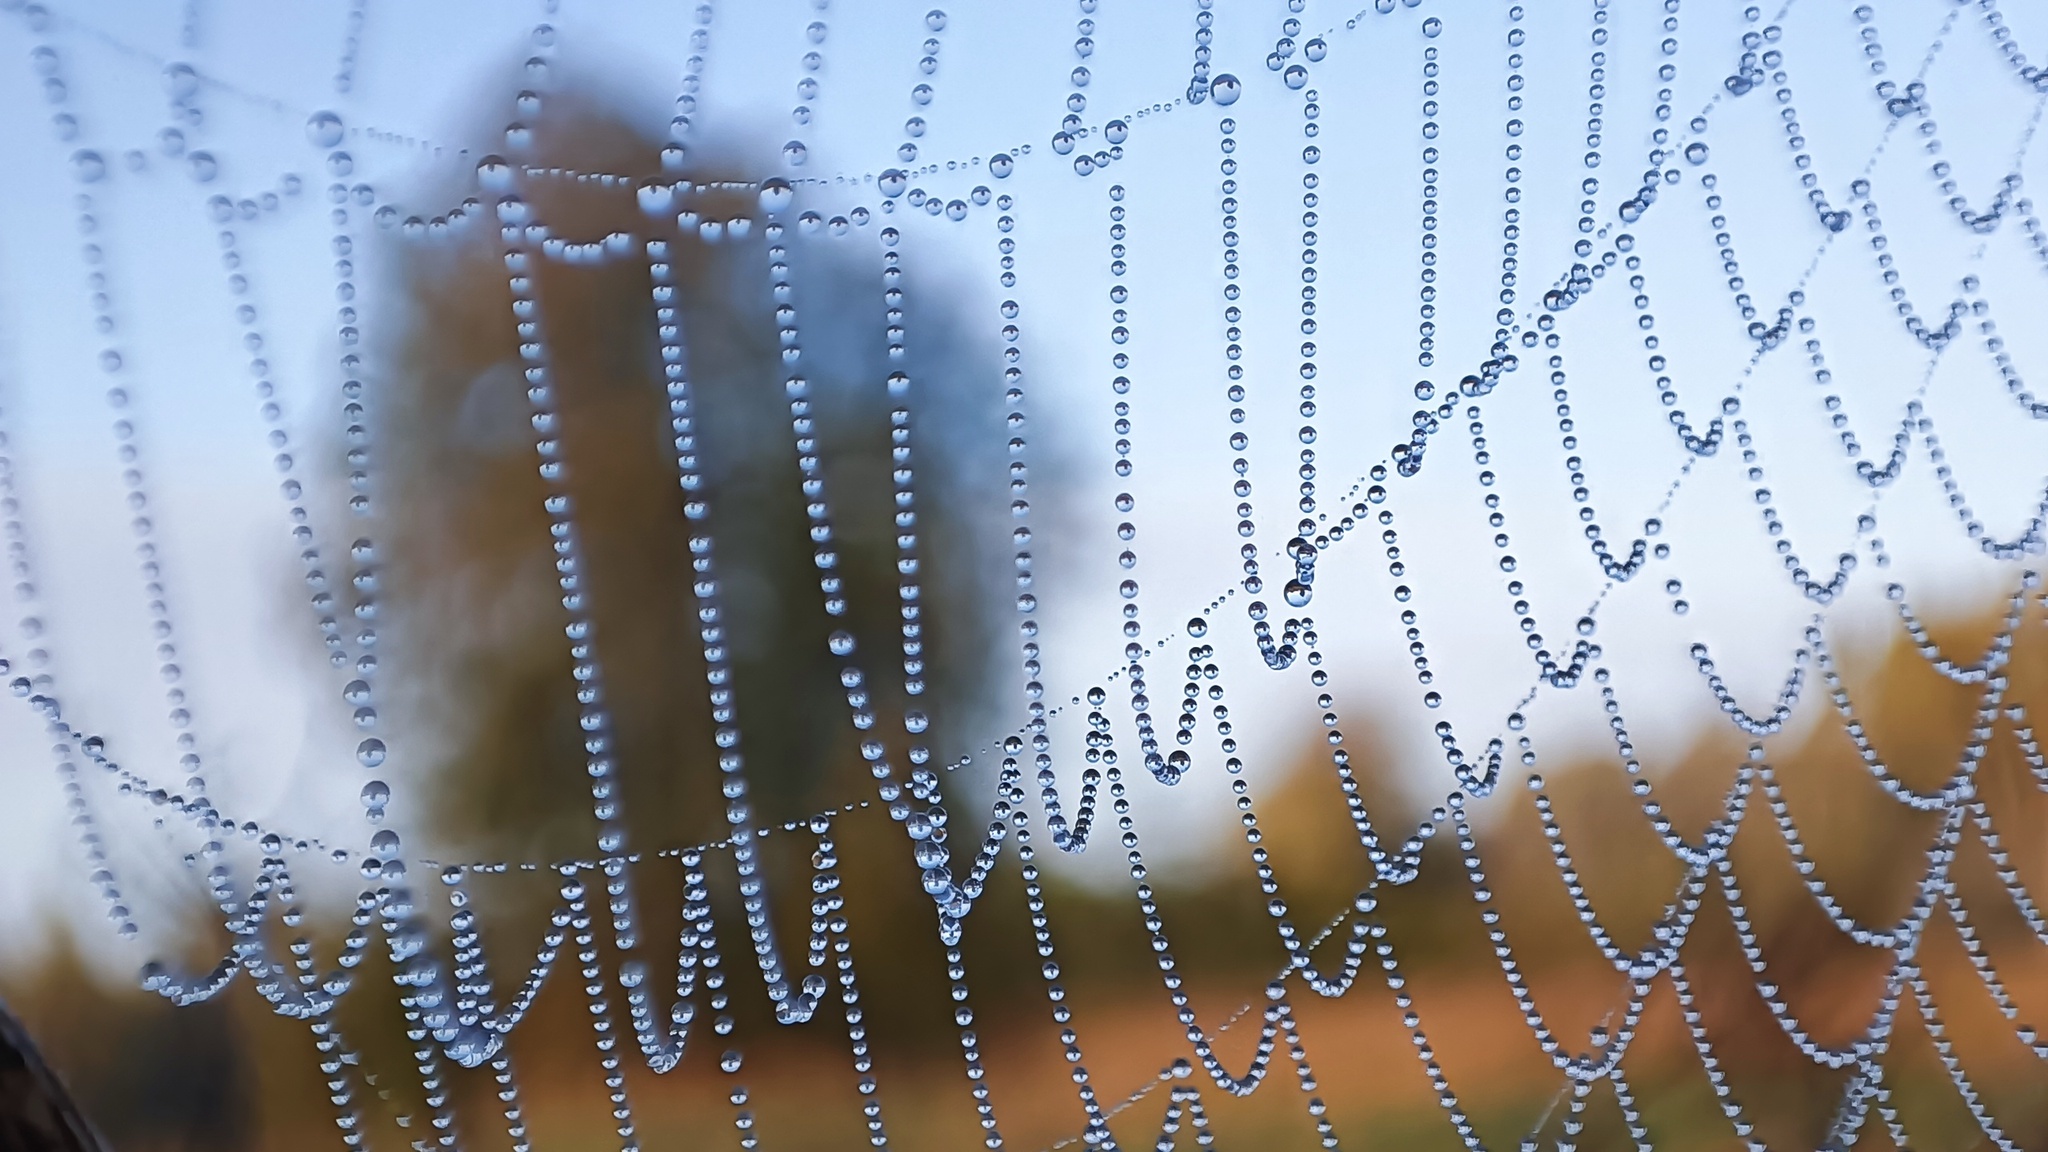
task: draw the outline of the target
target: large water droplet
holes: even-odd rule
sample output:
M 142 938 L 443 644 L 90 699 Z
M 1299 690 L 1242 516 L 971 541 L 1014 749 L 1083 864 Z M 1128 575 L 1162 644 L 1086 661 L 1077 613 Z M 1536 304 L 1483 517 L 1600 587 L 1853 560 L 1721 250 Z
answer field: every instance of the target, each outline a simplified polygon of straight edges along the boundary
M 92 150 L 80 150 L 73 153 L 71 160 L 73 176 L 82 183 L 94 183 L 104 178 L 106 171 L 105 159 L 99 152 Z
M 902 195 L 907 186 L 907 175 L 900 170 L 892 168 L 884 171 L 876 178 L 877 187 L 885 197 L 892 198 Z
M 485 191 L 498 192 L 509 191 L 513 185 L 514 179 L 513 169 L 503 157 L 492 154 L 486 156 L 479 162 L 476 170 L 479 184 Z
M 372 737 L 359 742 L 356 753 L 359 763 L 366 767 L 377 767 L 385 761 L 387 752 L 384 742 L 378 738 Z
M 340 144 L 344 134 L 343 123 L 339 115 L 331 111 L 323 110 L 315 113 L 308 118 L 306 125 L 307 138 L 316 148 L 330 149 Z
M 200 84 L 198 75 L 191 65 L 180 62 L 167 65 L 163 74 L 166 91 L 173 102 L 182 103 L 192 98 L 198 91 Z
M 1229 106 L 1237 101 L 1242 91 L 1242 84 L 1233 74 L 1223 73 L 1217 75 L 1209 84 L 1209 93 L 1219 106 Z
M 1709 156 L 1709 148 L 1704 142 L 1695 141 L 1688 144 L 1684 151 L 1684 156 L 1689 163 L 1696 165 L 1703 164 Z
M 808 150 L 805 144 L 799 140 L 789 140 L 784 146 L 782 152 L 785 162 L 792 167 L 801 167 L 807 159 Z
M 758 198 L 762 210 L 771 215 L 786 211 L 793 202 L 794 192 L 790 182 L 779 177 L 772 177 L 762 182 Z
M 1014 169 L 1014 161 L 1009 153 L 997 153 L 988 159 L 988 169 L 992 175 L 1000 179 L 1008 177 Z

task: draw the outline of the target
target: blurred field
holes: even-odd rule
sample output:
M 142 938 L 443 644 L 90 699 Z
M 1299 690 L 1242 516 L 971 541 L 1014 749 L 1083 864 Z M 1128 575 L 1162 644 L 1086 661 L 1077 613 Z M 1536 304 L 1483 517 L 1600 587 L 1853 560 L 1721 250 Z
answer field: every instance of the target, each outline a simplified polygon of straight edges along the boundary
M 264 1015 L 250 996 L 180 1013 L 135 991 L 87 982 L 60 947 L 39 966 L 7 972 L 4 988 L 121 1150 L 308 1148 L 334 1142 L 303 1030 Z M 1457 861 L 1434 847 L 1420 881 L 1387 894 L 1384 912 L 1432 1044 L 1489 1146 L 1514 1146 L 1526 1132 L 1558 1138 L 1560 1082 L 1522 1023 L 1490 956 Z M 851 1064 L 834 1021 L 782 1031 L 746 1015 L 758 995 L 742 973 L 736 990 L 747 1054 L 743 1076 L 718 1073 L 708 1044 L 665 1079 L 638 1072 L 631 1083 L 646 1147 L 718 1145 L 737 1139 L 724 1091 L 744 1080 L 764 1148 L 847 1148 L 859 1133 Z M 955 1039 L 920 987 L 937 974 L 927 930 L 892 921 L 889 875 L 848 867 L 850 918 L 876 1041 L 884 1116 L 897 1148 L 959 1148 L 977 1141 Z M 1166 1104 L 1160 1071 L 1187 1050 L 1156 979 L 1146 975 L 1139 919 L 1128 897 L 1070 888 L 1052 894 L 1056 930 L 1088 1065 L 1106 1099 L 1152 1086 L 1113 1126 L 1124 1143 L 1149 1144 Z M 998 1110 L 1011 1148 L 1045 1148 L 1080 1132 L 1080 1114 L 1035 977 L 1019 960 L 1022 898 L 1012 865 L 970 922 L 970 967 Z M 1330 1116 L 1347 1147 L 1456 1148 L 1385 986 L 1367 974 L 1347 996 L 1328 1002 L 1298 988 L 1293 1001 Z M 1772 755 L 1823 875 L 1862 918 L 1884 921 L 1901 913 L 1931 818 L 1901 816 L 1862 773 L 1837 725 L 1823 724 L 1799 745 Z M 1483 804 L 1482 852 L 1539 1004 L 1562 1035 L 1581 1035 L 1617 1010 L 1625 990 L 1578 929 L 1525 792 L 1517 788 Z M 1842 1074 L 1816 1069 L 1794 1050 L 1758 1000 L 1719 899 L 1709 895 L 1685 954 L 1718 1055 L 1771 1147 L 1813 1147 L 1834 1105 Z M 1785 996 L 1823 1042 L 1854 1034 L 1875 1004 L 1881 958 L 1840 938 L 1798 886 L 1776 828 L 1752 812 L 1734 853 L 1766 955 Z M 1548 786 L 1596 906 L 1620 936 L 1643 931 L 1677 875 L 1609 762 L 1552 768 Z M 1922 956 L 1950 1037 L 1992 1112 L 2022 1148 L 2048 1140 L 2048 1077 L 1984 994 L 1953 928 L 1936 917 Z M 582 1150 L 612 1147 L 578 990 L 559 977 L 514 1041 L 536 1147 Z M 1205 1025 L 1256 999 L 1277 953 L 1238 882 L 1171 890 L 1163 901 Z M 1626 1068 L 1655 1142 L 1674 1149 L 1739 1147 L 1717 1112 L 1666 981 L 1660 979 Z M 1874 741 L 1931 782 L 1953 759 L 1971 692 L 1940 680 L 1901 642 L 1857 689 Z M 1983 1143 L 1907 1001 L 1887 1080 L 1917 1147 L 1964 1150 Z M 1987 948 L 2023 1009 L 2048 1007 L 2048 961 L 2004 895 L 1972 833 L 1955 874 Z M 1265 811 L 1281 876 L 1358 854 L 1325 770 L 1307 761 Z M 1276 1059 L 1275 1075 L 1248 1099 L 1202 1093 L 1220 1147 L 1312 1148 L 1315 1134 L 1289 1070 Z M 1981 783 L 2023 880 L 2048 884 L 2040 796 L 2001 722 Z M 1705 748 L 1660 775 L 1660 795 L 1683 814 L 1725 787 L 1734 748 Z M 2048 653 L 2037 608 L 2022 626 L 2011 699 L 2036 699 L 2048 682 Z M 1590 1102 L 1581 1148 L 1626 1147 L 1617 1105 L 1603 1087 Z M 467 1144 L 499 1147 L 484 1079 L 463 1078 Z M 869 812 L 850 819 L 839 837 L 846 860 L 890 858 L 858 848 L 859 839 L 894 834 Z M 1971 651 L 1996 625 L 1991 613 L 1938 630 L 1952 650 Z M 1341 907 L 1342 881 L 1326 870 L 1325 890 L 1289 889 L 1298 907 Z M 1256 1014 L 1230 1031 L 1219 1050 L 1240 1069 L 1255 1038 Z M 366 1060 L 395 1085 L 408 1082 L 401 1064 L 373 1050 Z M 402 1132 L 373 1122 L 373 1146 L 397 1146 Z M 1888 1146 L 1874 1118 L 1861 1146 Z

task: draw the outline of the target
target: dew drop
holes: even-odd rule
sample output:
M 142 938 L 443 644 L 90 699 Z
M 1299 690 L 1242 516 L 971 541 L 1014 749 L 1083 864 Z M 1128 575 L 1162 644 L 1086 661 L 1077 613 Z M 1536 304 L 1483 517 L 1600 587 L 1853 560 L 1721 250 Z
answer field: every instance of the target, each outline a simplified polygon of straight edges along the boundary
M 793 202 L 794 190 L 788 181 L 779 177 L 772 177 L 762 183 L 759 194 L 759 203 L 764 212 L 772 215 L 787 210 Z
M 1219 106 L 1229 106 L 1237 101 L 1242 91 L 1242 86 L 1237 77 L 1229 73 L 1220 73 L 1209 84 L 1209 94 Z
M 366 767 L 375 768 L 385 762 L 387 751 L 384 742 L 378 738 L 372 737 L 359 742 L 356 752 L 359 763 Z
M 344 134 L 342 121 L 339 115 L 330 110 L 320 110 L 309 117 L 306 123 L 306 133 L 309 141 L 313 146 L 324 149 L 332 149 L 340 144 Z
M 988 159 L 988 168 L 991 174 L 999 179 L 1008 177 L 1014 169 L 1014 159 L 1007 153 L 997 153 Z
M 1684 156 L 1689 163 L 1696 165 L 1703 164 L 1709 156 L 1709 146 L 1702 141 L 1695 141 L 1688 144 L 1684 151 Z
M 176 103 L 182 103 L 191 99 L 197 92 L 200 84 L 197 72 L 191 65 L 181 62 L 167 65 L 164 70 L 164 81 L 166 90 L 171 100 Z

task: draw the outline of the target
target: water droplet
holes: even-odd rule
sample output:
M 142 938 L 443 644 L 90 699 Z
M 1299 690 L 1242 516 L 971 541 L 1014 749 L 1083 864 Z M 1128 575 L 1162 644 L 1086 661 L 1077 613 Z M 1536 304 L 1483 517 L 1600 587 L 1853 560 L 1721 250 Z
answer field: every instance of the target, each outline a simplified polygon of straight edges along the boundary
M 843 630 L 836 630 L 829 636 L 828 647 L 833 654 L 839 656 L 847 656 L 855 650 L 855 639 L 851 634 Z
M 1696 165 L 1703 164 L 1709 156 L 1709 148 L 1704 142 L 1695 141 L 1688 144 L 1684 151 L 1684 156 L 1689 163 Z
M 1423 34 L 1429 38 L 1435 38 L 1440 35 L 1443 26 L 1441 19 L 1434 17 L 1430 17 L 1424 20 L 1422 27 Z
M 947 25 L 947 15 L 943 10 L 933 9 L 926 14 L 925 21 L 927 28 L 934 32 L 942 31 Z
M 763 211 L 772 215 L 787 210 L 793 202 L 794 190 L 788 181 L 779 177 L 772 177 L 762 182 L 759 194 L 759 202 Z
M 1220 73 L 1209 84 L 1209 94 L 1219 106 L 1229 106 L 1237 101 L 1242 91 L 1242 84 L 1232 73 Z
M 384 742 L 378 738 L 372 737 L 359 742 L 356 753 L 359 763 L 366 767 L 376 768 L 385 761 L 387 752 Z
M 902 195 L 907 186 L 907 176 L 900 170 L 892 168 L 884 171 L 876 178 L 877 187 L 885 197 L 894 198 Z
M 1289 89 L 1298 90 L 1306 86 L 1308 75 L 1307 69 L 1300 64 L 1288 66 L 1283 74 L 1283 81 Z
M 188 159 L 189 170 L 194 180 L 201 183 L 211 182 L 218 174 L 219 166 L 215 158 L 210 152 L 200 151 L 191 153 Z
M 73 153 L 71 163 L 74 177 L 82 183 L 96 183 L 105 176 L 106 170 L 104 159 L 99 152 L 91 150 L 80 150 Z
M 1014 169 L 1014 161 L 1009 153 L 998 153 L 991 156 L 987 162 L 990 173 L 997 178 L 1007 178 Z
M 360 801 L 367 808 L 383 808 L 389 801 L 391 792 L 387 783 L 381 780 L 372 780 L 364 785 L 359 794 Z
M 184 103 L 197 93 L 200 83 L 198 75 L 191 65 L 180 62 L 170 64 L 165 67 L 163 75 L 166 90 L 171 100 L 176 103 Z
M 955 221 L 961 221 L 967 217 L 969 210 L 968 206 L 963 200 L 955 199 L 947 203 L 944 211 L 948 219 Z
M 331 111 L 323 110 L 314 113 L 306 122 L 307 139 L 316 147 L 324 149 L 334 148 L 341 143 L 344 133 L 343 123 L 339 115 Z
M 1305 57 L 1311 62 L 1319 62 L 1324 59 L 1327 53 L 1327 42 L 1320 38 L 1310 39 L 1303 47 Z
M 1129 133 L 1129 126 L 1126 121 L 1118 119 L 1108 122 L 1104 127 L 1104 138 L 1112 145 L 1119 145 L 1125 142 Z
M 801 140 L 790 140 L 784 146 L 782 152 L 785 162 L 792 167 L 800 167 L 805 163 L 808 153 L 806 145 Z
M 478 185 L 486 191 L 497 192 L 509 191 L 514 183 L 514 171 L 503 157 L 493 154 L 485 156 L 477 165 Z

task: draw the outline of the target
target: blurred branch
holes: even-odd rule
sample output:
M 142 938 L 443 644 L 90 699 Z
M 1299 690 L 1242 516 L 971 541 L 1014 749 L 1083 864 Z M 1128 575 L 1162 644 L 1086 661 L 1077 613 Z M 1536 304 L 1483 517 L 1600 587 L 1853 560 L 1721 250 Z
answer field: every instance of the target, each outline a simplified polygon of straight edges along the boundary
M 43 1060 L 24 1027 L 0 1001 L 0 1152 L 107 1152 L 107 1148 L 71 1098 L 61 1082 Z

